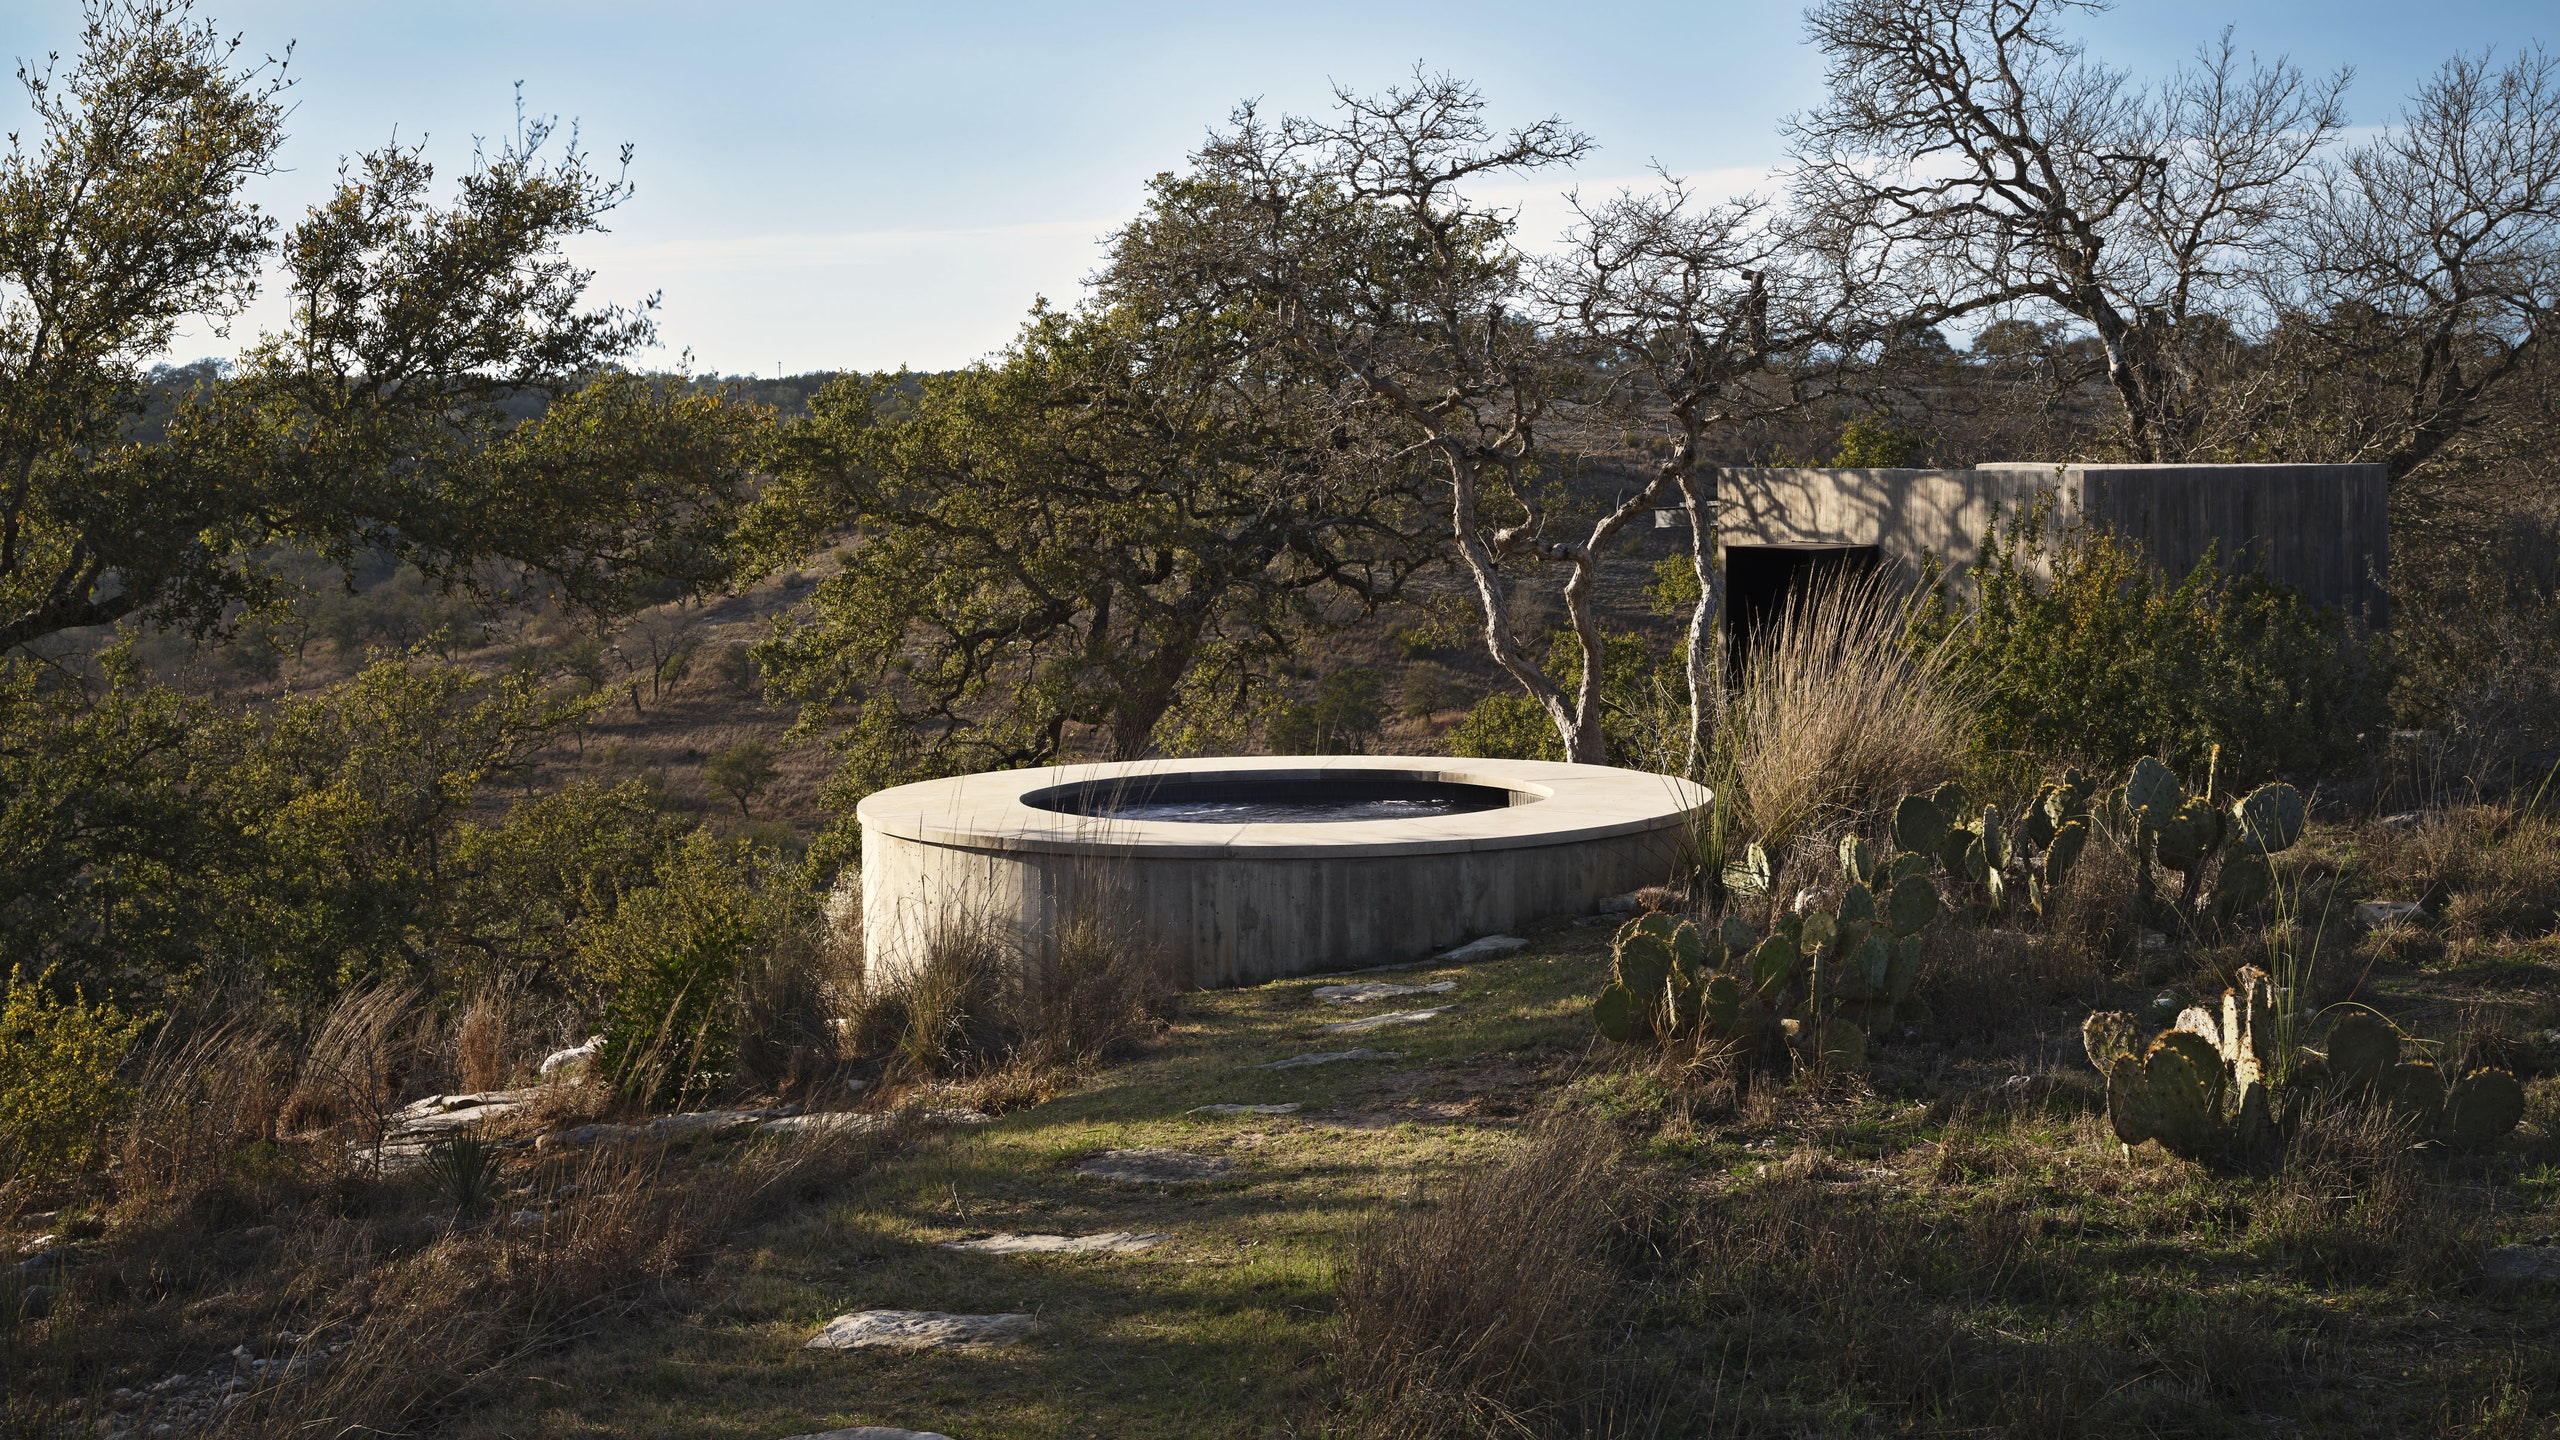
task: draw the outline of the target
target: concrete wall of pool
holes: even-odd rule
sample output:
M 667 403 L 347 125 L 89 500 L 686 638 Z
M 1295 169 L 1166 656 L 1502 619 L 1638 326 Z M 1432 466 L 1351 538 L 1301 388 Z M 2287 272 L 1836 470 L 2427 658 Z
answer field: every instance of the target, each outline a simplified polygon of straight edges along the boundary
M 1589 913 L 1602 898 L 1672 878 L 1688 852 L 1692 824 L 1710 801 L 1702 786 L 1647 772 L 1543 762 L 1393 756 L 1307 757 L 1276 756 L 1096 764 L 965 776 L 880 790 L 859 804 L 866 969 L 877 977 L 909 969 L 942 926 L 1001 924 L 1030 965 L 1052 962 L 1060 929 L 1082 915 L 1125 928 L 1161 952 L 1192 985 L 1219 986 L 1416 959 L 1551 915 Z M 1429 800 L 1436 786 L 1502 792 L 1509 804 L 1369 819 L 1393 805 L 1354 809 L 1355 819 L 1225 819 L 1212 803 L 1188 819 L 1124 818 L 1190 809 L 1131 802 L 1216 800 L 1223 781 L 1240 797 L 1284 797 L 1293 787 L 1357 803 L 1361 791 Z

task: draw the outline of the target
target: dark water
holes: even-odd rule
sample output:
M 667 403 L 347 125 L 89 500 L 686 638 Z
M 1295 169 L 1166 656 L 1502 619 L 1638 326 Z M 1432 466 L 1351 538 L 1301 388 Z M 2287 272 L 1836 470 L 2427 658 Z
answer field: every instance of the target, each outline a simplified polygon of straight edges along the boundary
M 1399 778 L 1262 780 L 1251 776 L 1175 776 L 1090 783 L 1028 794 L 1025 802 L 1044 809 L 1116 820 L 1219 824 L 1316 823 L 1392 820 L 1462 814 L 1505 807 L 1513 801 L 1510 791 L 1492 787 Z
M 1418 799 L 1307 800 L 1293 801 L 1267 799 L 1220 800 L 1208 799 L 1159 800 L 1132 803 L 1100 812 L 1115 820 L 1211 823 L 1289 823 L 1393 820 L 1469 813 L 1494 806 L 1462 798 L 1437 797 Z

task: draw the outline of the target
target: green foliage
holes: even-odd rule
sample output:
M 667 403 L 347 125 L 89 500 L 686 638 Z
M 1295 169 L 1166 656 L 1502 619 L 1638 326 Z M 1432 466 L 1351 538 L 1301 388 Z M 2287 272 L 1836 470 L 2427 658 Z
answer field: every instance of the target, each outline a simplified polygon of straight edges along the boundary
M 749 802 L 769 786 L 779 773 L 770 748 L 760 740 L 748 739 L 712 752 L 704 762 L 704 779 L 733 798 L 743 816 L 749 813 Z
M 2084 1046 L 2093 1065 L 2108 1077 L 2108 1108 L 2113 1131 L 2128 1146 L 2151 1140 L 2187 1159 L 2210 1162 L 2244 1157 L 2289 1133 L 2312 1101 L 2366 1105 L 2388 1111 L 2418 1135 L 2455 1148 L 2481 1150 L 2514 1130 L 2524 1114 L 2523 1088 L 2510 1071 L 2478 1068 L 2450 1083 L 2431 1060 L 2403 1058 L 2405 1037 L 2385 1019 L 2366 1011 L 2349 1011 L 2332 1024 L 2325 1054 L 2281 1055 L 2279 1037 L 2299 1031 L 2278 1012 L 2283 997 L 2263 969 L 2242 968 L 2237 986 L 2225 991 L 2219 1017 L 2198 1006 L 2183 1012 L 2175 1027 L 2142 1044 L 2135 1017 L 2119 1012 L 2093 1013 L 2083 1025 Z
M 496 1145 L 468 1132 L 456 1134 L 430 1150 L 425 1169 L 429 1180 L 458 1215 L 485 1208 L 500 1192 L 500 1153 Z
M 1385 677 L 1375 669 L 1353 666 L 1323 678 L 1309 701 L 1283 700 L 1268 726 L 1268 746 L 1274 754 L 1361 754 L 1378 735 L 1384 720 L 1383 705 Z
M 1658 615 L 1686 618 L 1692 613 L 1702 593 L 1693 558 L 1685 553 L 1665 557 L 1654 564 L 1651 571 L 1653 578 L 1645 591 L 1650 611 Z
M 191 780 L 209 716 L 204 707 L 140 680 L 125 651 L 105 655 L 110 683 L 96 696 L 17 656 L 0 657 L 0 962 L 139 1008 L 159 1008 L 193 980 L 211 958 L 206 941 L 223 932 L 230 910 L 218 878 L 241 864 L 237 833 L 219 806 L 206 803 Z
M 611 912 L 580 925 L 576 938 L 576 971 L 603 1011 L 598 1069 L 635 1097 L 661 1103 L 720 1088 L 736 1068 L 742 1023 L 758 1003 L 755 966 L 805 946 L 818 918 L 818 901 L 793 869 L 743 841 L 719 839 L 697 829 L 659 858 L 649 882 L 623 893 Z
M 946 773 L 1048 764 L 1082 743 L 1123 759 L 1152 753 L 1193 716 L 1233 716 L 1264 691 L 1298 642 L 1395 595 L 1427 552 L 1417 476 L 1398 466 L 1350 466 L 1334 448 L 1335 430 L 1300 412 L 1285 380 L 1249 365 L 1214 309 L 1132 283 L 1070 314 L 1041 308 L 995 362 L 944 375 L 839 380 L 816 397 L 813 418 L 780 434 L 768 460 L 775 479 L 748 518 L 743 541 L 764 571 L 799 562 L 813 546 L 859 530 L 800 615 L 755 651 L 769 684 L 807 703 L 806 724 L 835 726 L 845 772 L 829 803 L 858 799 L 863 787 Z
M 551 698 L 525 677 L 487 678 L 431 660 L 380 661 L 338 687 L 285 698 L 263 713 L 218 716 L 112 662 L 106 688 L 89 695 L 15 659 L 0 663 L 0 916 L 0 960 L 133 1009 L 162 1008 L 196 983 L 263 985 L 291 1002 L 323 1002 L 349 983 L 392 975 L 440 989 L 555 979 L 575 926 L 611 910 L 618 890 L 645 878 L 678 827 L 658 811 L 640 780 L 609 788 L 586 781 L 515 805 L 496 820 L 477 818 L 491 788 L 519 775 L 593 704 Z
M 1678 671 L 1680 656 L 1659 657 L 1643 635 L 1620 631 L 1603 635 L 1602 724 L 1615 763 L 1637 764 L 1655 753 L 1673 728 L 1659 710 L 1666 695 L 1685 697 L 1686 680 Z M 1503 692 L 1483 698 L 1447 738 L 1450 754 L 1491 758 L 1562 760 L 1564 753 L 1553 722 L 1532 698 Z M 1582 681 L 1581 648 L 1570 632 L 1552 634 L 1545 668 L 1569 698 L 1577 692 Z
M 1986 750 L 2071 755 L 2112 769 L 2153 754 L 2183 765 L 2201 764 L 2218 743 L 2226 769 L 2243 778 L 2340 763 L 2353 756 L 2356 736 L 2380 719 L 2380 696 L 2351 623 L 2255 573 L 2225 574 L 2210 556 L 2174 585 L 2132 545 L 2078 521 L 2053 529 L 2050 504 L 2038 504 L 1993 526 L 1967 579 L 1974 595 L 1965 600 L 1936 568 L 1906 637 L 1915 648 L 1950 646 L 1955 674 L 1975 687 L 1981 718 L 1977 741 Z
M 1554 724 L 1540 704 L 1524 695 L 1500 693 L 1483 697 L 1446 737 L 1447 752 L 1455 756 L 1560 761 L 1564 755 Z
M 90 1005 L 75 990 L 67 1000 L 48 991 L 49 974 L 28 975 L 13 967 L 0 994 L 0 1183 L 30 1173 L 39 1176 L 87 1164 L 95 1134 L 121 1112 L 130 1099 L 129 1088 L 118 1077 L 119 1066 L 144 1024 L 109 1005 Z
M 127 617 L 207 634 L 274 607 L 290 587 L 280 565 L 313 551 L 344 567 L 377 550 L 411 562 L 437 583 L 488 591 L 520 575 L 575 603 L 615 609 L 655 582 L 695 587 L 726 573 L 722 541 L 747 477 L 743 452 L 763 413 L 710 393 L 621 373 L 614 362 L 655 338 L 646 314 L 584 304 L 588 273 L 565 259 L 563 246 L 596 230 L 630 191 L 536 116 L 473 161 L 449 205 L 434 199 L 434 172 L 417 148 L 400 142 L 348 160 L 334 191 L 285 234 L 246 192 L 275 162 L 287 113 L 280 66 L 235 64 L 239 51 L 183 6 L 96 4 L 69 67 L 32 75 L 28 124 L 13 127 L 0 186 L 0 274 L 13 297 L 0 344 L 0 592 L 0 651 Z M 257 336 L 235 368 L 191 372 L 141 433 L 124 427 L 144 406 L 140 364 L 169 345 L 186 316 L 237 317 L 271 265 L 281 270 L 283 331 Z
M 1830 466 L 1837 468 L 1905 468 L 1919 464 L 1929 449 L 1926 437 L 1899 425 L 1890 411 L 1876 410 L 1852 418 L 1844 425 Z

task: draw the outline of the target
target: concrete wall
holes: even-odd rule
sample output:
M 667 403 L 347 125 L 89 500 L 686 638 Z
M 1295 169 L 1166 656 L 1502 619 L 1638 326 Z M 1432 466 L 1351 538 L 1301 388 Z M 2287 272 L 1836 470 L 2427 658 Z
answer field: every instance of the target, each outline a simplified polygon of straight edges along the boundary
M 1191 987 L 1216 987 L 1425 958 L 1484 934 L 1508 932 L 1544 917 L 1590 913 L 1603 898 L 1672 879 L 1680 864 L 1685 831 L 1671 823 L 1653 832 L 1514 849 L 1297 859 L 1086 856 L 926 843 L 865 831 L 862 871 L 865 894 L 892 902 L 867 906 L 867 952 L 886 974 L 906 969 L 924 949 L 925 929 L 951 915 L 996 922 L 1036 967 L 1053 962 L 1061 929 L 1079 916 L 1103 919 L 1115 932 L 1146 935 Z
M 2006 461 L 1969 470 L 1725 468 L 1719 472 L 1719 535 L 1726 545 L 1791 547 L 1873 545 L 1909 569 L 1928 551 L 1957 569 L 1971 564 L 1995 513 L 2012 512 L 2043 491 L 2057 495 L 2061 513 L 2082 515 L 2140 543 L 2173 576 L 2187 572 L 2213 547 L 2225 562 L 2251 562 L 2320 603 L 2345 606 L 2380 624 L 2387 563 L 2387 478 L 2379 465 L 2066 465 Z
M 1450 757 L 1256 756 L 1091 764 L 956 777 L 885 789 L 862 800 L 862 911 L 867 972 L 886 977 L 910 970 L 947 925 L 992 925 L 1037 970 L 1056 958 L 1059 935 L 1080 918 L 1146 937 L 1193 985 L 1214 986 L 1412 960 L 1551 915 L 1590 913 L 1601 898 L 1672 879 L 1709 792 L 1677 778 L 1608 767 Z M 1101 818 L 1046 808 L 1060 789 L 1093 783 L 1205 777 L 1268 782 L 1430 781 L 1509 790 L 1513 804 L 1459 814 L 1336 822 L 1193 822 Z

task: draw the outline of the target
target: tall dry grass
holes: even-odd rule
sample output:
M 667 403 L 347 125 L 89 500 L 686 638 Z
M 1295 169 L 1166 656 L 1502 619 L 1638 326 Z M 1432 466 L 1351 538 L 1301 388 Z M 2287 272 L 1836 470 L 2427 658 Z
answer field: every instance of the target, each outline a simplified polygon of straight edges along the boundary
M 843 1034 L 856 1054 L 886 1057 L 894 1079 L 916 1080 L 981 1075 L 1004 1067 L 1047 1069 L 1081 1064 L 1156 1028 L 1175 986 L 1171 964 L 1121 917 L 1100 911 L 1072 913 L 1060 922 L 1053 958 L 1027 956 L 1009 927 L 993 916 L 953 910 L 940 916 L 912 965 L 886 977 L 867 977 L 854 1002 Z
M 165 1025 L 143 1057 L 135 1085 L 135 1104 L 123 1130 L 115 1185 L 128 1203 L 181 1207 L 219 1180 L 230 1156 L 244 1144 L 275 1138 L 296 1085 L 294 1063 L 282 1038 L 251 1015 L 237 1015 L 198 1020 L 193 1017 Z
M 1929 790 L 1962 770 L 1971 728 L 1971 705 L 1944 648 L 1913 654 L 1904 647 L 1905 601 L 1888 575 L 1871 574 L 1828 579 L 1797 593 L 1746 656 L 1741 690 L 1729 707 L 1724 745 L 1749 834 L 1776 856 L 1799 837 L 1873 825 L 1903 794 Z
M 1358 1232 L 1334 1282 L 1341 1317 L 1336 1362 L 1364 1434 L 1401 1437 L 1590 1433 L 1584 1414 L 1603 1393 L 1593 1375 L 1613 1283 L 1604 1253 L 1613 1224 L 1612 1197 L 1619 1180 L 1614 1139 L 1595 1122 L 1557 1120 L 1501 1164 L 1465 1175 L 1445 1192 Z

